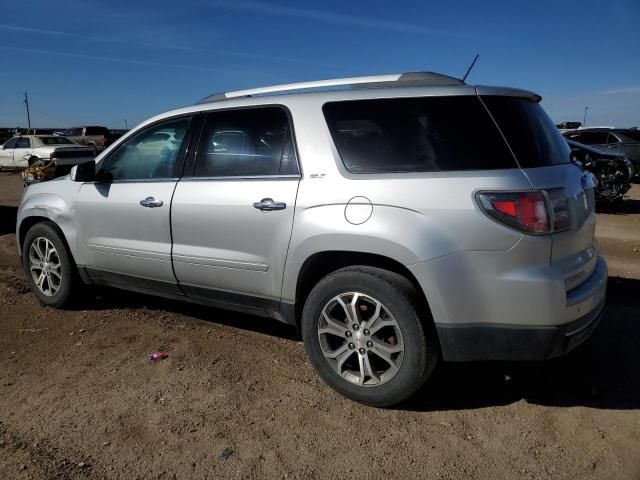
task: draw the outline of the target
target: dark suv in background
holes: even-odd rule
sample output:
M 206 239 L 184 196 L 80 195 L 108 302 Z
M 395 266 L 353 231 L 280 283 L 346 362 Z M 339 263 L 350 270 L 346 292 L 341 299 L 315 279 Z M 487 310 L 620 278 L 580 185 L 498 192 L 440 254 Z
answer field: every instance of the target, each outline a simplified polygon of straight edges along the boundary
M 582 128 L 578 130 L 563 132 L 564 137 L 577 142 L 604 150 L 609 150 L 624 154 L 634 165 L 635 174 L 636 180 L 640 174 L 640 130 L 636 129 L 592 128 L 588 129 Z
M 81 145 L 85 145 L 94 147 L 94 152 L 96 155 L 114 142 L 121 135 L 114 135 L 110 130 L 105 127 L 97 126 L 88 126 L 84 127 L 73 127 L 66 130 L 62 133 L 62 135 Z

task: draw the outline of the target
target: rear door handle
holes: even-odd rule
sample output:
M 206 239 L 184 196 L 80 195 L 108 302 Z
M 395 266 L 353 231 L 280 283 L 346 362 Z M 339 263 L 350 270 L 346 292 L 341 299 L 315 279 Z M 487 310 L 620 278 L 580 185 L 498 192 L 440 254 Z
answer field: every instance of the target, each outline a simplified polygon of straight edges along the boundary
M 163 205 L 163 201 L 161 200 L 157 200 L 153 197 L 148 197 L 140 201 L 140 205 L 149 208 L 161 207 Z
M 265 198 L 260 201 L 253 204 L 254 208 L 258 209 L 262 211 L 267 211 L 282 210 L 286 208 L 286 203 L 282 202 L 276 202 L 270 198 Z

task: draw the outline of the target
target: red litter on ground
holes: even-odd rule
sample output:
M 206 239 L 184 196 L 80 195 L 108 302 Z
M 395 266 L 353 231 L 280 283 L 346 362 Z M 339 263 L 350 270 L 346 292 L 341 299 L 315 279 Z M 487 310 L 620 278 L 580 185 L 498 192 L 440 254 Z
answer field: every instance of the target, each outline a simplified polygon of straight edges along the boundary
M 154 361 L 159 361 L 164 359 L 168 357 L 168 354 L 167 354 L 163 352 L 153 352 L 148 355 L 149 360 Z

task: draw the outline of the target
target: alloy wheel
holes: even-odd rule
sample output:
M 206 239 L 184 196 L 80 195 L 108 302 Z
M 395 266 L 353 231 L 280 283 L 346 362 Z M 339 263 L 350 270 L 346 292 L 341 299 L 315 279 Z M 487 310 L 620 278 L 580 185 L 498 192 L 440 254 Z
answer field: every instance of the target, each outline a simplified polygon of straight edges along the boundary
M 336 373 L 349 382 L 366 387 L 379 386 L 391 380 L 398 373 L 404 356 L 405 348 L 399 325 L 388 309 L 378 300 L 368 295 L 357 292 L 346 292 L 338 295 L 328 301 L 322 310 L 318 324 L 318 334 L 321 350 L 326 360 Z

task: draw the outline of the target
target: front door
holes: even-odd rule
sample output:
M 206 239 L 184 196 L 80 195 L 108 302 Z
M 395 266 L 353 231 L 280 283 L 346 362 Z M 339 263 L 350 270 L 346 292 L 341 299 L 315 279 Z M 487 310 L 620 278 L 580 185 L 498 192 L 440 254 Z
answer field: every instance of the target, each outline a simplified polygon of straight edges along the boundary
M 11 168 L 15 167 L 13 159 L 15 147 L 18 141 L 19 137 L 13 137 L 4 143 L 2 149 L 0 149 L 0 167 Z
M 96 281 L 126 286 L 132 289 L 166 291 L 179 294 L 171 264 L 171 239 L 170 216 L 171 199 L 182 167 L 182 161 L 188 142 L 192 117 L 184 116 L 155 124 L 136 134 L 118 147 L 98 165 L 98 181 L 83 184 L 76 199 L 76 209 L 79 227 L 78 245 L 80 249 L 78 263 L 86 266 L 88 272 Z
M 298 185 L 300 177 L 289 119 L 286 111 L 279 107 L 261 107 L 209 113 L 202 132 L 192 176 L 186 174 L 177 185 L 172 206 L 173 256 L 175 274 L 182 288 L 188 295 L 206 300 L 273 310 L 279 309 L 283 271 L 291 233 Z

